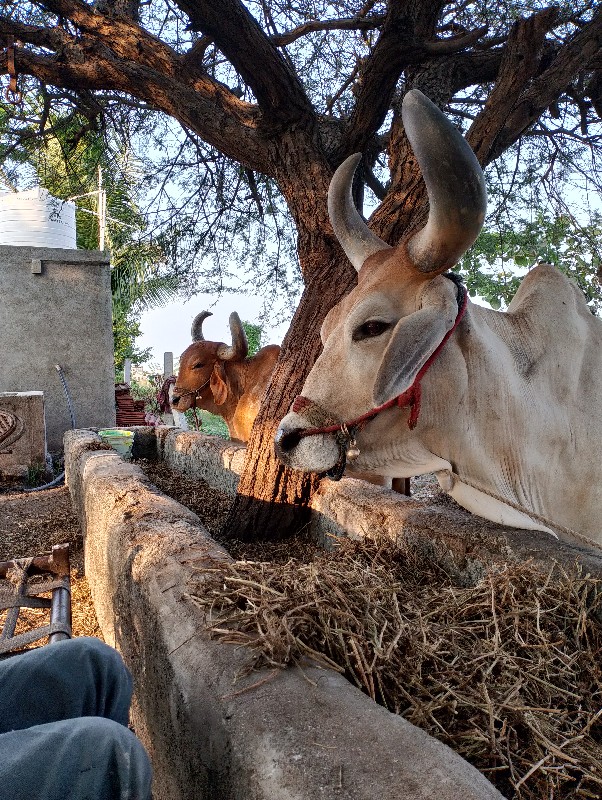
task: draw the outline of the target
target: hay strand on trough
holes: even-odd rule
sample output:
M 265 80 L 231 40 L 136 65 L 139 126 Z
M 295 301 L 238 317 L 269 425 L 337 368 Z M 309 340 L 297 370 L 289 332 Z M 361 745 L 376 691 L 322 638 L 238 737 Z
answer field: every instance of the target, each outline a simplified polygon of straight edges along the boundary
M 493 566 L 475 587 L 459 587 L 433 563 L 419 562 L 389 542 L 342 542 L 335 551 L 317 556 L 310 564 L 292 560 L 283 564 L 239 560 L 202 573 L 202 583 L 192 584 L 189 598 L 206 613 L 210 631 L 223 640 L 252 647 L 252 666 L 284 667 L 303 663 L 307 657 L 343 673 L 372 698 L 442 740 L 482 771 L 506 797 L 530 800 L 602 797 L 602 683 L 600 670 L 602 637 L 602 581 L 556 566 L 545 576 L 530 563 Z

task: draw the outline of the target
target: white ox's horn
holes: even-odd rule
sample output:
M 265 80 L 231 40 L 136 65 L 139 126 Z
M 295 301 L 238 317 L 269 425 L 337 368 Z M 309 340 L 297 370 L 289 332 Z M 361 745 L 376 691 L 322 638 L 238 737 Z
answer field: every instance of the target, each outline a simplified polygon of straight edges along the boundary
M 420 166 L 429 197 L 429 216 L 426 225 L 407 242 L 408 252 L 416 268 L 423 273 L 441 272 L 453 266 L 476 239 L 484 222 L 487 202 L 484 176 L 474 153 L 462 135 L 433 102 L 418 90 L 413 89 L 405 95 L 402 106 L 402 118 L 407 136 Z M 355 170 L 361 158 L 361 154 L 354 154 L 346 159 L 337 169 L 331 181 L 328 194 L 328 211 L 335 234 L 351 263 L 359 270 L 368 256 L 391 247 L 372 232 L 355 207 L 352 195 L 352 183 Z
M 217 356 L 223 360 L 242 360 L 246 358 L 248 351 L 248 343 L 246 335 L 238 314 L 232 311 L 229 318 L 229 324 L 232 337 L 232 346 L 222 345 L 217 349 Z
M 212 316 L 212 312 L 206 311 L 201 311 L 194 319 L 191 328 L 191 336 L 193 342 L 200 341 L 205 341 L 202 330 L 202 326 L 204 321 L 207 317 Z
M 484 176 L 474 153 L 462 135 L 433 102 L 418 90 L 413 89 L 405 95 L 402 106 L 402 118 L 407 136 L 421 168 L 429 199 L 429 214 L 427 224 L 407 242 L 408 253 L 417 269 L 424 273 L 441 272 L 453 266 L 476 239 L 484 222 L 487 200 Z
M 372 232 L 357 210 L 352 195 L 352 185 L 354 172 L 361 158 L 361 154 L 357 153 L 348 157 L 336 170 L 331 180 L 328 193 L 328 213 L 336 237 L 349 260 L 358 271 L 368 257 L 380 251 L 391 247 Z

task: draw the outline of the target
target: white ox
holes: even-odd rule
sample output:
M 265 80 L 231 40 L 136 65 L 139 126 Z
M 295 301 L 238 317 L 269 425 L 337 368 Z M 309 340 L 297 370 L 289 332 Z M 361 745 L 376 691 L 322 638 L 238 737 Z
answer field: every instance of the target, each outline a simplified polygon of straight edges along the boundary
M 466 302 L 464 316 L 460 313 L 464 290 L 442 273 L 454 265 L 479 234 L 487 207 L 484 180 L 476 158 L 463 137 L 430 100 L 414 89 L 405 96 L 402 111 L 405 129 L 423 173 L 429 197 L 429 217 L 426 226 L 393 249 L 373 234 L 355 209 L 350 187 L 359 155 L 348 158 L 335 173 L 329 191 L 329 212 L 336 236 L 359 273 L 357 287 L 327 314 L 322 330 L 323 350 L 276 435 L 276 453 L 288 466 L 303 471 L 340 473 L 347 451 L 356 469 L 400 478 L 435 472 L 443 489 L 470 512 L 509 526 L 546 531 L 570 539 L 574 533 L 602 544 L 602 321 L 591 314 L 580 290 L 556 268 L 540 263 L 525 278 L 505 314 Z M 420 383 L 421 398 L 411 394 Z

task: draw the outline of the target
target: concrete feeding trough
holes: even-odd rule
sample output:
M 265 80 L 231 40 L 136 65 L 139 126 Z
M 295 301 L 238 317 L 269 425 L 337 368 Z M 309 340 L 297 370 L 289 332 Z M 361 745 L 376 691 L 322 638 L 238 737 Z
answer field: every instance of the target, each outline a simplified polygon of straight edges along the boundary
M 84 531 L 86 572 L 104 639 L 122 652 L 137 685 L 132 714 L 135 729 L 151 755 L 155 775 L 153 793 L 156 800 L 310 800 L 337 797 L 353 800 L 427 800 L 500 800 L 501 796 L 482 774 L 447 747 L 410 723 L 380 707 L 336 672 L 311 666 L 283 671 L 264 670 L 240 678 L 250 658 L 247 649 L 211 640 L 199 611 L 186 597 L 189 578 L 231 556 L 211 538 L 194 513 L 159 492 L 136 465 L 126 462 L 110 449 L 99 449 L 100 437 L 86 430 L 65 434 L 67 482 Z M 232 463 L 240 459 L 240 447 L 197 434 L 181 444 L 206 442 L 210 459 Z M 179 449 L 171 428 L 164 433 L 146 431 L 143 444 Z
M 209 535 L 194 513 L 158 491 L 135 464 L 127 463 L 111 450 L 99 450 L 99 437 L 88 431 L 74 431 L 65 436 L 67 482 L 84 531 L 86 573 L 105 640 L 119 648 L 135 677 L 134 725 L 151 755 L 155 771 L 154 796 L 159 800 L 227 799 L 248 800 L 311 800 L 338 797 L 354 800 L 459 800 L 502 798 L 499 792 L 477 770 L 440 742 L 372 701 L 337 673 L 308 664 L 305 669 L 264 670 L 241 677 L 250 658 L 248 649 L 210 639 L 199 609 L 187 598 L 192 575 L 197 587 L 205 571 L 232 559 Z M 507 530 L 453 509 L 421 508 L 417 502 L 350 478 L 337 483 L 325 481 L 313 501 L 313 534 L 318 538 L 341 532 L 351 536 L 384 535 L 407 542 L 472 586 L 484 564 L 533 558 L 545 564 L 554 559 L 580 560 L 591 574 L 602 575 L 601 551 L 553 542 L 544 533 Z M 173 428 L 140 428 L 136 430 L 133 456 L 159 459 L 176 471 L 201 478 L 222 491 L 235 492 L 244 457 L 244 446 Z

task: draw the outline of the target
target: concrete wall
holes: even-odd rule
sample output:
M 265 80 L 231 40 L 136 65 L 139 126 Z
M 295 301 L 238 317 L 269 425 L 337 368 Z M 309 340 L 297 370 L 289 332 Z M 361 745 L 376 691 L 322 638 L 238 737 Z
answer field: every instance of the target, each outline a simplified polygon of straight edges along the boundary
M 136 466 L 125 462 L 113 451 L 102 449 L 97 435 L 79 430 L 65 435 L 67 482 L 84 532 L 86 573 L 105 640 L 121 650 L 135 680 L 134 726 L 151 755 L 154 771 L 153 797 L 157 800 L 376 800 L 504 800 L 497 790 L 477 771 L 450 749 L 411 724 L 374 703 L 339 674 L 307 664 L 304 669 L 264 670 L 241 677 L 252 655 L 246 648 L 209 639 L 202 614 L 187 596 L 188 582 L 194 573 L 195 583 L 203 580 L 203 572 L 230 556 L 214 542 L 193 513 L 159 492 Z M 173 432 L 161 433 L 156 443 L 170 450 Z M 154 437 L 146 436 L 150 449 Z
M 0 353 L 0 392 L 44 391 L 48 450 L 53 453 L 62 450 L 63 433 L 71 427 L 70 414 L 55 364 L 62 366 L 72 399 L 78 427 L 106 427 L 115 425 L 114 380 L 111 301 L 109 256 L 107 252 L 46 248 L 0 246 Z

